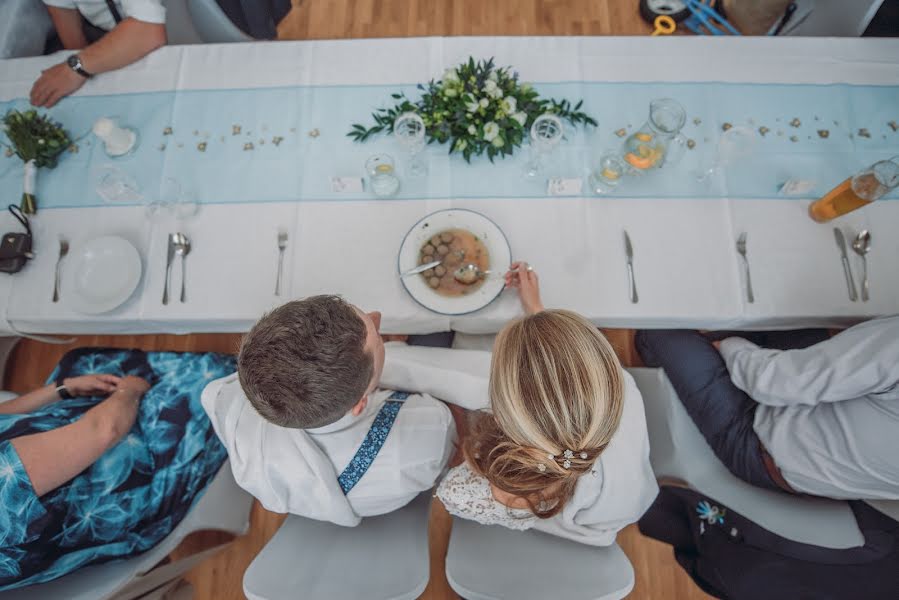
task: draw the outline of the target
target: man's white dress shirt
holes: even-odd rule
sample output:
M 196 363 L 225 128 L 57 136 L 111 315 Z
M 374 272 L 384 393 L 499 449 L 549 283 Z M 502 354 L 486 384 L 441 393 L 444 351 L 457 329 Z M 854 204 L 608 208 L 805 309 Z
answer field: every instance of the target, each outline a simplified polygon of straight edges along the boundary
M 899 316 L 870 320 L 850 328 L 828 340 L 805 349 L 786 351 L 763 349 L 741 338 L 730 338 L 722 341 L 720 348 L 734 384 L 758 403 L 753 428 L 791 487 L 799 492 L 840 499 L 899 499 Z
M 270 423 L 258 414 L 247 399 L 237 378 L 234 374 L 210 383 L 202 392 L 202 403 L 219 437 L 227 449 L 233 474 L 238 484 L 258 499 L 266 509 L 280 513 L 290 513 L 347 526 L 357 525 L 362 517 L 388 513 L 405 505 L 423 491 L 431 489 L 454 451 L 455 427 L 450 411 L 444 404 L 427 395 L 414 393 L 406 399 L 383 446 L 368 470 L 346 496 L 337 480 L 363 442 L 378 412 L 393 391 L 380 389 L 370 395 L 368 404 L 360 416 L 346 415 L 336 422 L 324 427 L 307 430 L 284 428 Z
M 42 0 L 46 5 L 61 8 L 78 10 L 88 21 L 97 27 L 107 31 L 111 30 L 117 24 L 105 0 Z M 115 0 L 115 4 L 122 19 L 129 18 L 153 24 L 165 24 L 166 10 L 162 0 Z

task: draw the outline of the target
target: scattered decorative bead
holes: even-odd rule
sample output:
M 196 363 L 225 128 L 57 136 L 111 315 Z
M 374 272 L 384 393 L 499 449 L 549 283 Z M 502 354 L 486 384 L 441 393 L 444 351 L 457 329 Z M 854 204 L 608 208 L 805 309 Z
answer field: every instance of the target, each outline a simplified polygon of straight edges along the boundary
M 766 136 L 766 134 L 771 130 L 765 126 L 761 126 L 758 130 L 761 136 Z
M 173 134 L 173 130 L 172 127 L 169 126 L 164 128 L 163 133 L 164 136 L 172 135 Z
M 692 150 L 696 146 L 696 142 L 692 139 L 688 139 L 686 143 L 688 149 Z
M 794 118 L 790 121 L 789 125 L 792 127 L 797 128 L 801 126 L 801 122 L 799 118 Z
M 858 131 L 857 135 L 860 137 L 868 138 L 872 137 L 868 129 L 864 128 L 860 128 Z
M 158 149 L 160 150 L 158 151 L 164 151 L 166 148 L 166 144 L 161 144 Z
M 730 130 L 733 126 L 731 123 L 727 122 L 725 122 L 722 126 L 722 131 L 726 132 L 726 131 Z
M 819 137 L 823 139 L 827 139 L 828 138 L 830 133 L 829 130 L 823 129 L 817 131 Z
M 78 153 L 80 148 L 79 148 L 78 144 L 74 143 L 68 147 L 68 152 L 73 153 L 71 154 L 76 154 Z
M 626 134 L 626 130 L 625 128 L 621 128 L 616 131 L 615 132 L 616 136 L 620 137 L 620 138 L 625 136 Z
M 284 138 L 281 136 L 274 136 L 272 139 L 272 144 L 278 147 Z
M 693 120 L 694 125 L 699 125 L 703 122 L 702 121 L 699 117 L 695 117 Z
M 242 129 L 240 125 L 232 125 L 232 135 L 238 135 L 241 133 L 241 129 Z
M 13 156 L 14 155 L 14 151 L 10 148 L 6 148 L 5 152 L 5 156 L 8 158 Z
M 790 137 L 790 141 L 795 143 L 799 141 L 797 136 L 793 135 Z
M 201 152 L 205 152 L 207 147 L 207 143 L 206 142 L 202 142 L 197 144 L 197 149 Z
M 893 132 L 895 132 L 899 131 L 899 123 L 898 123 L 894 120 L 888 122 L 888 126 L 890 127 Z
M 246 151 L 250 151 L 254 149 L 254 147 L 253 143 L 249 142 L 248 142 L 243 145 L 243 150 Z
M 319 129 L 315 128 L 308 132 L 309 137 L 314 138 L 312 139 L 319 137 L 320 133 Z

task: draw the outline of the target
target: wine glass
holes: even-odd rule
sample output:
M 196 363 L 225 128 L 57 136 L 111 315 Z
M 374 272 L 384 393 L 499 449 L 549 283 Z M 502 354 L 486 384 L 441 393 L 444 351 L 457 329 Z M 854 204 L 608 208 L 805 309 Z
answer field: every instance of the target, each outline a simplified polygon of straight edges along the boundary
M 727 167 L 748 156 L 752 153 L 758 140 L 755 130 L 747 126 L 738 125 L 732 127 L 721 134 L 718 140 L 714 159 L 711 165 L 701 169 L 696 175 L 697 182 L 708 183 Z
M 427 164 L 420 155 L 425 145 L 426 127 L 421 117 L 413 112 L 406 112 L 399 115 L 394 122 L 393 127 L 394 136 L 409 155 L 408 176 L 413 177 L 419 177 L 427 174 Z
M 534 178 L 541 174 L 543 170 L 542 160 L 544 156 L 552 152 L 559 144 L 563 136 L 563 126 L 561 121 L 557 116 L 550 114 L 545 114 L 538 117 L 531 126 L 530 133 L 531 148 L 530 157 L 525 166 L 525 177 Z
M 139 185 L 131 175 L 116 166 L 110 165 L 103 165 L 97 170 L 96 177 L 95 191 L 101 199 L 110 204 L 130 204 L 142 202 L 143 198 Z

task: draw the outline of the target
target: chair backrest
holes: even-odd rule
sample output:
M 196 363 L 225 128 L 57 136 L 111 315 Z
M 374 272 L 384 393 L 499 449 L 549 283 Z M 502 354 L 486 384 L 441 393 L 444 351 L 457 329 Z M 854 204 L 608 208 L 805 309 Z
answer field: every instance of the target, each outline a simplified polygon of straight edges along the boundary
M 204 43 L 230 43 L 254 41 L 251 37 L 239 29 L 228 17 L 214 0 L 187 0 L 187 6 L 194 28 Z
M 830 548 L 845 548 L 863 545 L 864 539 L 847 502 L 804 496 L 795 496 L 754 487 L 735 477 L 716 457 L 687 413 L 662 369 L 635 368 L 628 370 L 634 377 L 643 397 L 650 440 L 650 459 L 656 476 L 677 478 L 684 481 L 692 488 L 722 503 L 738 513 L 780 536 L 799 542 Z
M 415 600 L 427 586 L 429 571 L 427 531 L 430 493 L 425 491 L 404 508 L 385 515 L 364 518 L 358 526 L 351 528 L 291 515 L 253 561 L 244 574 L 243 585 L 246 596 L 252 600 L 277 600 L 301 597 L 305 600 L 333 600 L 339 598 L 365 598 L 369 600 Z
M 455 518 L 446 559 L 446 573 L 449 584 L 456 593 L 469 600 L 497 600 L 501 599 L 540 600 L 555 598 L 570 600 L 617 600 L 629 594 L 634 585 L 634 571 L 626 556 L 617 544 L 604 547 L 588 546 L 533 530 L 517 531 L 500 526 L 485 526 L 469 520 Z
M 129 559 L 84 568 L 53 581 L 47 583 L 0 593 L 0 600 L 94 600 L 131 598 L 139 595 L 144 578 L 152 580 L 154 587 L 178 577 L 194 565 L 190 558 L 163 566 L 165 578 L 154 577 L 154 567 L 176 548 L 187 535 L 196 531 L 211 529 L 224 531 L 239 535 L 246 531 L 253 498 L 237 485 L 231 472 L 230 464 L 226 461 L 206 490 L 187 515 L 171 534 L 151 550 Z
M 54 29 L 46 8 L 41 0 L 3 0 L 0 4 L 0 59 L 14 58 L 32 56 L 40 56 L 43 52 L 48 34 Z

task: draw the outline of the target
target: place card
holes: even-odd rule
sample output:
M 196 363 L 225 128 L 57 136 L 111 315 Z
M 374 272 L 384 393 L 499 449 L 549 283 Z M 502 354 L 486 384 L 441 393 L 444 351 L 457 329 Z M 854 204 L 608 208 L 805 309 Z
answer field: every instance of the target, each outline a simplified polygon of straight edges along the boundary
M 577 196 L 581 195 L 583 184 L 582 178 L 563 178 L 555 177 L 548 180 L 547 194 L 551 196 Z
M 361 177 L 345 176 L 331 176 L 331 186 L 332 192 L 339 193 L 363 193 L 363 181 Z

